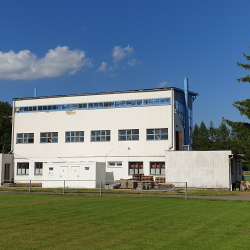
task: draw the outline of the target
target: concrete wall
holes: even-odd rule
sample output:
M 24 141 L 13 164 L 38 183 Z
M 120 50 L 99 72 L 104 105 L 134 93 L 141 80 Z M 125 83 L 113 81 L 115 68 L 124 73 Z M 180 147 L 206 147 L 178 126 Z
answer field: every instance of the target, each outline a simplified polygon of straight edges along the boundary
M 166 181 L 175 182 L 173 181 L 187 182 L 188 187 L 203 188 L 230 188 L 229 169 L 230 171 L 229 164 L 229 156 L 233 153 L 230 151 L 166 151 L 165 157 L 166 169 L 165 171 Z
M 0 154 L 0 181 L 1 179 L 0 186 L 4 183 L 4 181 L 7 181 L 8 182 L 13 180 L 14 179 L 13 162 L 13 155 L 11 154 Z M 9 178 L 6 180 L 5 179 L 5 164 L 10 164 L 9 171 Z

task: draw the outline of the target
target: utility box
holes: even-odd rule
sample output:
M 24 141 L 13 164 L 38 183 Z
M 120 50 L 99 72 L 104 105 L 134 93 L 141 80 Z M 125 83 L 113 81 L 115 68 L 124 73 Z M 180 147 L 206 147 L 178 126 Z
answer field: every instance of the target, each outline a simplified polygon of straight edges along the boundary
M 101 184 L 106 186 L 106 171 L 104 162 L 81 162 L 79 163 L 44 163 L 43 185 L 41 185 L 45 188 L 63 188 L 65 185 L 65 188 L 100 188 Z

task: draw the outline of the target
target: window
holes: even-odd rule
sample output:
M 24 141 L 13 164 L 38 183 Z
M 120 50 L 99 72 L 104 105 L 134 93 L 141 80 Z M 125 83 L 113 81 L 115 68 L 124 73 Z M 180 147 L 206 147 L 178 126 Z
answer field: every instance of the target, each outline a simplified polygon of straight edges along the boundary
M 41 162 L 35 162 L 35 166 L 34 173 L 36 175 L 42 175 L 43 173 L 43 163 Z
M 84 131 L 75 131 L 71 132 L 66 132 L 65 135 L 65 140 L 66 144 L 68 142 L 84 142 Z
M 95 142 L 104 141 L 110 141 L 110 130 L 101 130 L 99 131 L 91 131 L 91 140 L 92 142 L 97 141 Z
M 34 143 L 34 133 L 18 133 L 17 136 L 17 143 Z
M 151 162 L 150 165 L 150 174 L 153 175 L 165 175 L 165 162 Z
M 40 142 L 43 143 L 57 143 L 58 141 L 58 132 L 49 132 L 47 133 L 40 133 Z
M 143 162 L 129 162 L 129 173 L 130 175 L 134 174 L 143 173 Z
M 168 128 L 163 128 L 159 129 L 147 129 L 147 140 L 167 140 L 168 138 Z
M 17 163 L 17 174 L 20 175 L 29 175 L 29 163 Z
M 139 129 L 133 129 L 131 130 L 119 130 L 118 133 L 119 141 L 137 140 L 139 140 Z
M 122 162 L 109 162 L 109 166 L 110 168 L 115 167 L 122 167 Z

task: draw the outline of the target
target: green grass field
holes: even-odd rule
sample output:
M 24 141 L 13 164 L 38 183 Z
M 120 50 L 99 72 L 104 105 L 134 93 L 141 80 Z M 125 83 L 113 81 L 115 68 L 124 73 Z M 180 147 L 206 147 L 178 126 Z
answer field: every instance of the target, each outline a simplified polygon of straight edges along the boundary
M 1 216 L 0 239 L 0 249 L 248 249 L 250 230 L 250 225 L 247 220 L 250 207 L 250 201 L 211 200 L 174 198 L 148 197 L 107 197 L 56 195 L 0 194 L 0 212 Z

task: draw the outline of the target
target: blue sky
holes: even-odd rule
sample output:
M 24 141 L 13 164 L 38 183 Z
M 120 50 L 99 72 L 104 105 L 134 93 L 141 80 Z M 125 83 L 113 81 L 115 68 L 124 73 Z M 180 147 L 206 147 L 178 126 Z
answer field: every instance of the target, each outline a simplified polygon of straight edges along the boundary
M 247 76 L 249 72 L 236 66 L 237 61 L 246 63 L 242 53 L 250 54 L 250 35 L 249 28 L 250 18 L 249 14 L 250 0 L 231 1 L 227 0 L 194 1 L 190 0 L 166 1 L 128 0 L 72 1 L 46 1 L 9 0 L 0 2 L 0 69 L 1 101 L 12 102 L 12 98 L 27 97 L 34 95 L 34 88 L 37 87 L 39 96 L 72 94 L 156 88 L 161 86 L 183 88 L 183 77 L 188 77 L 190 90 L 199 94 L 194 103 L 194 122 L 199 124 L 202 120 L 208 125 L 211 119 L 217 127 L 223 117 L 237 121 L 246 121 L 232 105 L 233 101 L 249 98 L 250 84 L 237 82 L 237 78 Z

